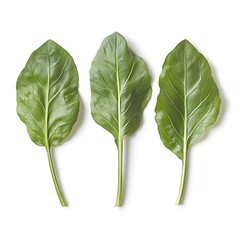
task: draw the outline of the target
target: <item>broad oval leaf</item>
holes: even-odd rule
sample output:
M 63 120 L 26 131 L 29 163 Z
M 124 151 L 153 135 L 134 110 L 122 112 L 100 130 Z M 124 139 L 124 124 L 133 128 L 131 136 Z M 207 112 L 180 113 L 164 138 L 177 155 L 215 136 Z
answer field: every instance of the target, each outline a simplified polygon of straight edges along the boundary
M 115 141 L 118 141 L 119 134 L 121 138 L 133 134 L 139 126 L 144 108 L 145 108 L 151 96 L 151 77 L 143 59 L 137 56 L 130 50 L 124 37 L 117 33 L 115 33 L 105 38 L 93 61 L 90 72 L 91 88 L 91 108 L 93 120 L 111 133 L 114 137 Z
M 47 152 L 50 169 L 55 187 L 57 193 L 62 206 L 66 206 L 67 204 L 61 192 L 56 175 L 50 149 L 63 141 L 68 136 L 71 131 L 73 126 L 77 119 L 80 103 L 78 89 L 78 74 L 76 66 L 72 58 L 67 51 L 52 40 L 49 40 L 31 54 L 31 55 L 25 67 L 19 76 L 17 82 L 17 112 L 21 120 L 26 124 L 29 135 L 33 142 L 41 146 L 45 146 Z
M 188 41 L 184 40 L 176 46 L 176 47 L 167 57 L 163 65 L 159 81 L 160 89 L 160 93 L 157 100 L 157 104 L 155 110 L 159 133 L 164 145 L 177 155 L 181 160 L 183 157 L 184 148 L 190 146 L 198 140 L 206 130 L 210 126 L 216 121 L 218 115 L 221 102 L 218 89 L 213 79 L 210 67 L 205 57 Z
M 163 144 L 181 159 L 183 164 L 181 182 L 179 190 L 179 193 L 176 204 L 180 203 L 184 184 L 187 154 L 188 148 L 198 140 L 203 134 L 216 120 L 219 112 L 221 100 L 220 98 L 218 89 L 213 79 L 210 67 L 205 57 L 200 53 L 196 49 L 189 41 L 185 40 L 178 44 L 172 52 L 170 52 L 165 61 L 162 68 L 162 72 L 159 79 L 160 91 L 155 109 L 156 115 L 155 119 L 158 125 L 158 130 Z
M 33 142 L 41 146 L 45 146 L 48 144 L 51 146 L 59 145 L 69 134 L 73 126 L 77 119 L 80 103 L 78 89 L 78 74 L 76 66 L 70 54 L 60 46 L 52 40 L 49 40 L 31 54 L 31 55 L 25 67 L 18 78 L 17 83 L 17 112 L 21 120 L 26 124 L 29 135 Z
M 134 133 L 139 126 L 142 117 L 143 111 L 147 104 L 151 96 L 151 78 L 147 67 L 142 58 L 138 57 L 130 50 L 124 37 L 117 33 L 115 33 L 105 38 L 92 63 L 90 72 L 91 92 L 91 110 L 92 116 L 96 123 L 103 127 L 113 135 L 118 148 L 119 171 L 117 200 L 116 201 L 116 206 L 120 206 L 122 187 L 122 144 L 124 136 L 129 136 Z

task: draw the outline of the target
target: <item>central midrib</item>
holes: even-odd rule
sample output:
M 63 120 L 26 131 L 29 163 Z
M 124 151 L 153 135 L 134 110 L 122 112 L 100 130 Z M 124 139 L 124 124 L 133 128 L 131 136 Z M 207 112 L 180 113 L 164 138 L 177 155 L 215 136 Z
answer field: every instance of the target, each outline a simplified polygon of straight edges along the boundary
M 47 87 L 45 101 L 45 138 L 46 146 L 49 147 L 48 136 L 48 116 L 49 118 L 48 114 L 49 100 L 50 81 L 50 60 L 48 55 L 47 59 L 48 57 L 48 62 L 47 79 Z
M 187 73 L 187 68 L 186 64 L 185 51 L 184 54 L 184 135 L 183 142 L 184 140 L 183 145 L 183 159 L 184 163 L 186 160 L 187 144 L 187 139 L 188 123 L 188 119 L 187 102 L 187 96 L 186 89 Z
M 117 87 L 117 91 L 118 95 L 117 99 L 118 107 L 117 106 L 118 110 L 118 144 L 120 144 L 122 140 L 121 137 L 121 123 L 122 125 L 121 120 L 121 101 L 120 84 L 119 73 L 118 58 L 118 54 L 117 39 L 115 40 L 116 48 L 115 56 L 116 66 L 116 73 Z

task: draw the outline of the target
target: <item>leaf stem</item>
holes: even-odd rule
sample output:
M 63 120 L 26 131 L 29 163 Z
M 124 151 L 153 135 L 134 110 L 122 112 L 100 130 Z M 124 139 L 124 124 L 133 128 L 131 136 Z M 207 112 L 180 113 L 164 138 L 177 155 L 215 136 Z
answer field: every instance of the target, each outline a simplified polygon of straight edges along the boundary
M 53 161 L 50 150 L 49 146 L 46 146 L 46 150 L 47 152 L 49 165 L 51 173 L 55 188 L 61 204 L 63 207 L 67 206 L 67 204 L 62 193 L 59 185 L 58 182 L 56 175 L 54 166 Z
M 179 205 L 181 202 L 182 197 L 184 189 L 185 180 L 186 176 L 186 162 L 187 154 L 185 150 L 182 162 L 182 168 L 181 179 L 180 183 L 179 190 L 176 202 L 176 205 Z
M 123 145 L 123 141 L 121 138 L 120 141 L 119 140 L 117 147 L 118 145 L 118 181 L 117 196 L 116 200 L 115 207 L 117 207 L 121 206 L 122 190 L 122 159 Z

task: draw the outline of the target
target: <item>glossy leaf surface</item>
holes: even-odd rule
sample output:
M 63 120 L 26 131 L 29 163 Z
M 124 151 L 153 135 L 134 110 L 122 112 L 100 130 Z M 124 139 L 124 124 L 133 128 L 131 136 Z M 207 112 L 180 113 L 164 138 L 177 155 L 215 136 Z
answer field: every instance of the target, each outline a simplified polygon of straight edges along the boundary
M 48 144 L 51 146 L 59 145 L 69 134 L 77 118 L 79 110 L 78 75 L 74 61 L 67 51 L 53 41 L 49 40 L 34 52 L 32 54 L 17 80 L 17 111 L 20 118 L 26 125 L 30 137 L 37 145 L 44 146 Z
M 120 153 L 122 150 L 122 142 L 124 137 L 133 134 L 139 126 L 142 117 L 143 111 L 147 104 L 151 96 L 151 78 L 148 70 L 142 58 L 135 55 L 129 48 L 125 39 L 118 33 L 114 33 L 104 40 L 93 61 L 90 72 L 91 88 L 91 110 L 94 121 L 112 134 L 118 147 Z
M 69 53 L 52 40 L 49 40 L 32 53 L 25 67 L 19 76 L 17 82 L 17 112 L 21 120 L 26 124 L 29 135 L 33 142 L 41 146 L 45 146 L 49 156 L 51 159 L 50 150 L 50 146 L 55 146 L 62 142 L 70 133 L 78 115 L 80 103 L 78 89 L 78 74 L 77 69 L 73 60 Z
M 155 109 L 156 115 L 155 119 L 158 125 L 158 129 L 161 139 L 165 146 L 178 156 L 183 162 L 184 168 L 186 160 L 188 148 L 197 141 L 212 124 L 216 121 L 219 111 L 221 102 L 218 89 L 213 79 L 210 67 L 205 57 L 188 41 L 184 40 L 178 44 L 174 50 L 168 55 L 163 65 L 159 81 L 160 89 L 160 93 L 157 100 L 157 104 Z
M 126 40 L 119 33 L 114 33 L 105 39 L 92 63 L 92 66 L 90 71 L 92 99 L 91 104 L 92 115 L 95 121 L 111 133 L 117 142 L 120 134 L 121 138 L 131 135 L 139 126 L 143 111 L 151 96 L 151 78 L 143 59 L 137 56 L 128 48 Z

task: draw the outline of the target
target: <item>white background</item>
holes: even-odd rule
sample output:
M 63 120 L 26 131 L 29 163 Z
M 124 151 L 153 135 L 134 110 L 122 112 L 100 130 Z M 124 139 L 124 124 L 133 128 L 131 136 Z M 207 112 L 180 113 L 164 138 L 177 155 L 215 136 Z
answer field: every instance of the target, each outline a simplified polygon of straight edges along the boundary
M 0 235 L 0 240 L 40 240 L 44 239 L 71 240 L 121 240 L 144 239 L 185 240 L 240 239 L 240 178 L 239 141 L 240 127 L 239 112 L 240 94 L 239 89 L 240 47 L 240 18 L 238 1 L 230 0 L 226 1 L 160 0 L 133 1 L 129 0 L 97 0 L 73 1 L 49 0 L 35 1 L 2 0 L 0 4 L 0 104 Z M 188 180 L 183 205 L 179 206 L 175 205 L 180 180 L 181 162 L 176 156 L 164 147 L 159 137 L 154 117 L 154 109 L 158 92 L 158 79 L 165 56 L 185 37 L 192 42 L 206 57 L 212 66 L 213 74 L 220 89 L 222 100 L 221 113 L 216 124 L 200 142 L 191 148 L 189 158 Z M 62 208 L 59 202 L 52 182 L 45 150 L 31 142 L 25 127 L 16 114 L 16 80 L 31 53 L 48 39 L 52 39 L 61 45 L 73 56 L 79 71 L 82 106 L 80 117 L 74 132 L 69 139 L 60 146 L 53 149 L 54 156 L 63 191 L 69 204 L 68 208 Z M 153 92 L 152 97 L 144 113 L 143 122 L 139 130 L 131 137 L 125 141 L 124 150 L 126 182 L 124 204 L 122 208 L 114 208 L 117 180 L 117 151 L 112 135 L 93 122 L 90 112 L 90 94 L 89 71 L 91 63 L 103 39 L 115 31 L 124 35 L 133 51 L 145 59 L 151 72 Z

